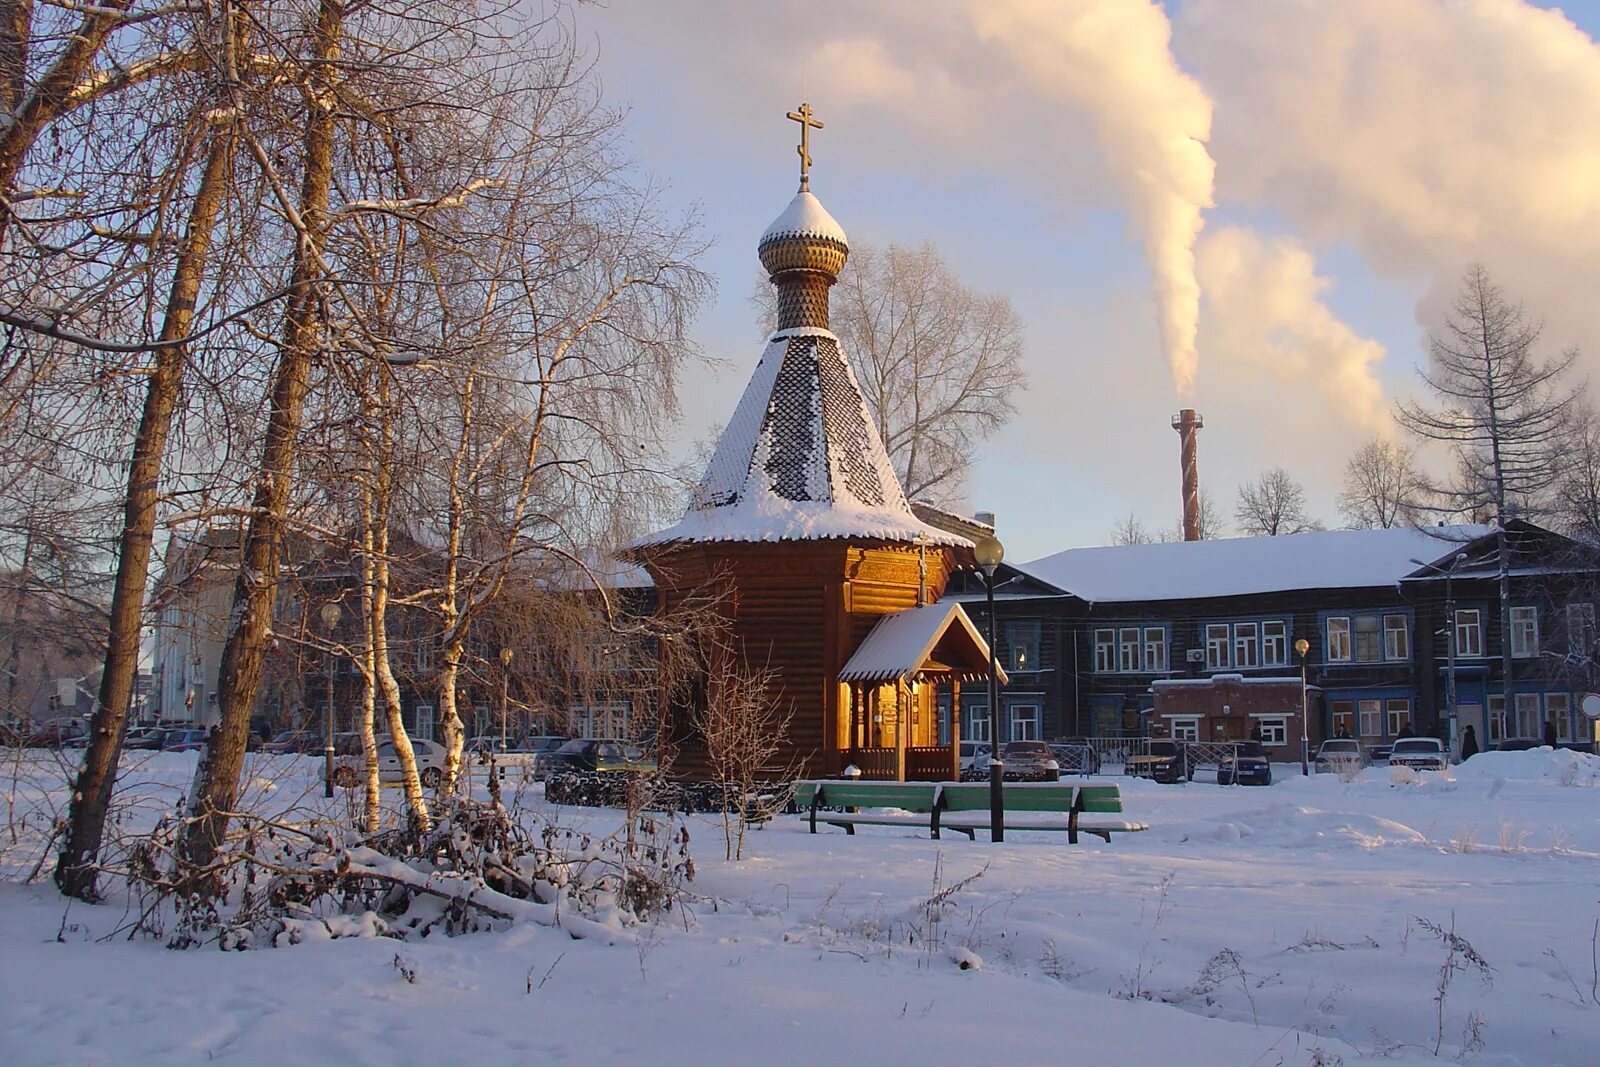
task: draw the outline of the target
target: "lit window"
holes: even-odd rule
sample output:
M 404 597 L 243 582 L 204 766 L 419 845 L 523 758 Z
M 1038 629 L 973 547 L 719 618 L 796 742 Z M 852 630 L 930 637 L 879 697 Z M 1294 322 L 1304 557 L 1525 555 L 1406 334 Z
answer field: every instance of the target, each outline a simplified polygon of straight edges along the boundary
M 1401 731 L 1411 725 L 1411 702 L 1407 697 L 1386 700 L 1388 736 L 1392 738 L 1398 736 Z
M 1245 668 L 1260 666 L 1257 623 L 1241 623 L 1234 626 L 1234 636 L 1235 666 Z
M 1124 672 L 1138 672 L 1140 668 L 1141 644 L 1141 630 L 1136 627 L 1126 627 L 1119 630 L 1119 648 L 1120 652 L 1119 669 Z
M 1171 735 L 1173 740 L 1182 741 L 1198 741 L 1199 727 L 1199 718 L 1173 718 L 1171 722 Z
M 1571 728 L 1570 699 L 1567 693 L 1547 693 L 1544 698 L 1546 723 L 1554 726 L 1559 742 L 1568 742 L 1574 740 Z
M 1385 615 L 1383 620 L 1384 632 L 1384 657 L 1389 660 L 1406 660 L 1410 657 L 1407 622 L 1406 615 Z
M 1327 621 L 1327 636 L 1326 647 L 1328 662 L 1348 662 L 1351 658 L 1351 634 L 1349 617 L 1330 617 Z
M 1095 629 L 1094 634 L 1095 656 L 1095 671 L 1102 673 L 1114 672 L 1116 668 L 1115 657 L 1115 631 L 1111 629 Z
M 1144 631 L 1144 668 L 1146 672 L 1163 672 L 1167 670 L 1167 651 L 1166 630 L 1161 627 L 1147 627 Z
M 1261 624 L 1262 640 L 1262 662 L 1264 666 L 1285 666 L 1288 662 L 1287 624 L 1283 621 L 1266 621 Z
M 1207 669 L 1215 670 L 1229 667 L 1229 628 L 1227 624 L 1207 624 L 1206 629 L 1206 663 Z
M 1458 657 L 1482 657 L 1483 650 L 1481 612 L 1477 609 L 1457 609 L 1455 613 L 1455 632 Z
M 1596 641 L 1595 612 L 1594 605 L 1590 603 L 1577 603 L 1566 606 L 1568 652 L 1575 655 L 1589 655 L 1593 653 Z
M 1358 707 L 1361 736 L 1369 738 L 1382 738 L 1382 701 L 1374 699 L 1358 701 Z
M 1258 720 L 1261 731 L 1263 745 L 1271 746 L 1278 746 L 1287 745 L 1288 739 L 1287 718 L 1263 718 Z
M 1524 658 L 1536 656 L 1538 652 L 1537 608 L 1531 606 L 1519 606 L 1510 608 L 1509 613 L 1511 640 L 1511 650 L 1514 657 Z
M 1022 672 L 1039 670 L 1040 623 L 1036 620 L 1007 622 L 1006 639 L 1008 654 L 1007 670 Z

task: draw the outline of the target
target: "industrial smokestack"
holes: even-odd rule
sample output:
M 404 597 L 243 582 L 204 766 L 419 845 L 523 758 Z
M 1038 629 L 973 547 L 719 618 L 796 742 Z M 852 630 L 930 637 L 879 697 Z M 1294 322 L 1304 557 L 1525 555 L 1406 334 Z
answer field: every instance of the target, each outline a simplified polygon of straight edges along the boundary
M 1172 417 L 1171 424 L 1180 437 L 1183 505 L 1182 511 L 1183 535 L 1185 541 L 1195 541 L 1200 539 L 1200 523 L 1198 493 L 1197 447 L 1197 433 L 1203 426 L 1203 420 L 1194 409 L 1181 409 L 1179 413 Z

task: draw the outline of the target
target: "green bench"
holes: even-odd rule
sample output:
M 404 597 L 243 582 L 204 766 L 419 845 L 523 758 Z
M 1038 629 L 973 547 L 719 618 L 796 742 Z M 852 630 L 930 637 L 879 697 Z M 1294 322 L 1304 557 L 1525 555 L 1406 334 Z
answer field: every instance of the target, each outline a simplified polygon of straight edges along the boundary
M 811 833 L 817 833 L 817 823 L 842 827 L 853 836 L 855 825 L 926 826 L 932 839 L 939 839 L 942 830 L 954 830 L 974 839 L 977 830 L 989 830 L 990 786 L 986 783 L 916 783 L 817 780 L 798 782 L 794 802 L 808 815 Z M 1149 824 L 1105 817 L 1123 812 L 1118 786 L 1059 783 L 1010 783 L 1004 787 L 1006 829 L 1034 831 L 1066 831 L 1070 843 L 1077 843 L 1079 833 L 1087 833 L 1109 841 L 1112 833 L 1144 831 Z M 895 808 L 911 814 L 886 814 L 827 809 Z M 1065 820 L 1037 817 L 1051 814 L 1068 816 Z M 1036 817 L 1014 817 L 1012 813 L 1027 813 Z

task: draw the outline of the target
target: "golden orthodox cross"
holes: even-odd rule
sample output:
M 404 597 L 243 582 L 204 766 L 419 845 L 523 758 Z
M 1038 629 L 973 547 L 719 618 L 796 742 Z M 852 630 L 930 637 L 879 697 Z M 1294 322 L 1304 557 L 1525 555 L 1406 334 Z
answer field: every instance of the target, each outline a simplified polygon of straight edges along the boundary
M 797 111 L 787 113 L 787 118 L 800 124 L 801 128 L 801 140 L 797 150 L 801 160 L 801 191 L 809 190 L 809 168 L 811 164 L 811 157 L 809 153 L 809 129 L 823 129 L 824 124 L 814 118 L 810 104 L 802 102 Z

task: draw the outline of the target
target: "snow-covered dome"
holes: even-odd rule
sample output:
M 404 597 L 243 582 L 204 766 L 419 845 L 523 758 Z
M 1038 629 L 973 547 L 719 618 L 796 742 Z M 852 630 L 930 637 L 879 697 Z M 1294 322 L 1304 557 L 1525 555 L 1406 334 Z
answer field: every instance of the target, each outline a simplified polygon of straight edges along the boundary
M 816 271 L 832 279 L 842 270 L 848 254 L 848 242 L 843 229 L 812 193 L 802 188 L 763 234 L 758 244 L 758 252 L 764 266 L 772 276 L 790 270 Z

